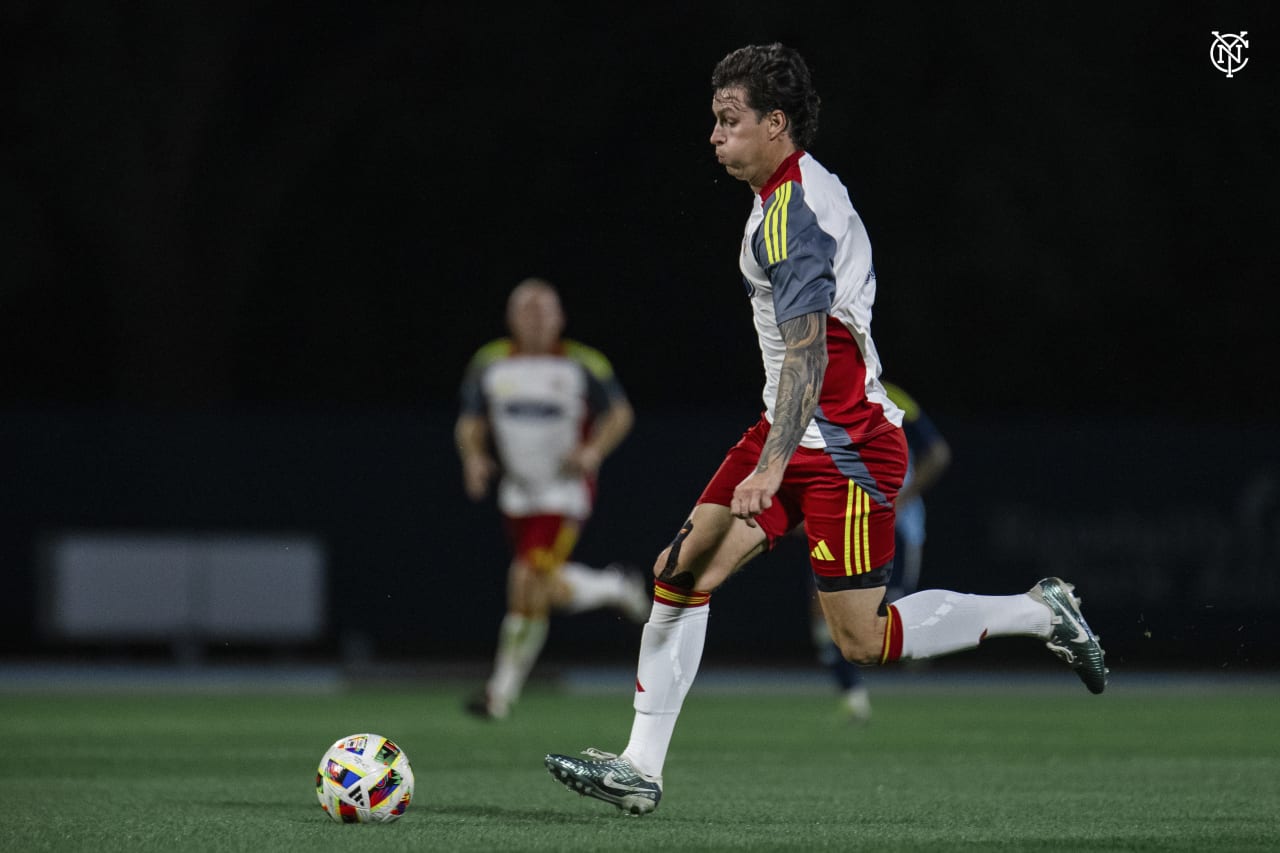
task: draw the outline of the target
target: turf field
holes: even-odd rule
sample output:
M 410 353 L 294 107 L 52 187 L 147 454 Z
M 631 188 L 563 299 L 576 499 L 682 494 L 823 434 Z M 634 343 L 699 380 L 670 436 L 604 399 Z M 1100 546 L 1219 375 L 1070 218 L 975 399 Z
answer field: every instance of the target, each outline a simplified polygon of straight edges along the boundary
M 688 700 L 666 769 L 666 795 L 656 814 L 637 819 L 563 789 L 541 766 L 544 752 L 621 748 L 631 721 L 628 695 L 534 687 L 509 721 L 495 725 L 462 714 L 463 686 L 387 684 L 305 692 L 0 693 L 0 716 L 10 743 L 0 789 L 6 807 L 0 845 L 11 851 L 340 851 L 913 850 L 1274 850 L 1280 847 L 1280 682 L 1260 680 L 1234 686 L 1127 685 L 1118 677 L 1104 697 L 1089 696 L 1067 673 L 1060 687 L 978 684 L 941 679 L 933 690 L 877 690 L 873 723 L 853 729 L 838 716 L 834 695 L 818 691 L 696 689 Z M 404 819 L 389 825 L 338 825 L 322 814 L 313 792 L 319 754 L 336 738 L 363 730 L 386 734 L 406 749 L 418 780 L 415 799 Z

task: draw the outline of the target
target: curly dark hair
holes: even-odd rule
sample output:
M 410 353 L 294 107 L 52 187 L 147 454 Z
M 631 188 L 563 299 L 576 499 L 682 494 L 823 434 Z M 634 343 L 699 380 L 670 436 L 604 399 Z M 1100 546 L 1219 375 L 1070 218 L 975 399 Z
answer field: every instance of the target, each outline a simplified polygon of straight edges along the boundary
M 758 116 L 779 109 L 787 116 L 789 136 L 798 148 L 807 149 L 817 133 L 820 99 L 813 87 L 809 70 L 804 60 L 796 50 L 775 42 L 767 45 L 752 45 L 739 48 L 726 55 L 715 67 L 711 79 L 714 92 L 733 87 L 744 88 L 748 105 Z

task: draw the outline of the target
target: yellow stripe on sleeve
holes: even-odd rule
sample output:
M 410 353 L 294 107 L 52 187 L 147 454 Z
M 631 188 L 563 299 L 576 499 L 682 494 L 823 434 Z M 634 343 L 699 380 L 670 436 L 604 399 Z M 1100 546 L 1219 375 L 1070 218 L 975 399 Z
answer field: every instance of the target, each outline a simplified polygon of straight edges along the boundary
M 778 188 L 774 195 L 774 200 L 765 217 L 763 229 L 766 251 L 766 260 L 770 265 L 787 258 L 787 218 L 789 202 L 792 192 L 792 182 L 787 182 Z
M 787 182 L 785 185 L 785 193 L 783 197 L 781 208 L 779 212 L 780 226 L 779 255 L 777 260 L 784 260 L 787 256 L 787 232 L 789 203 L 792 193 L 793 182 Z

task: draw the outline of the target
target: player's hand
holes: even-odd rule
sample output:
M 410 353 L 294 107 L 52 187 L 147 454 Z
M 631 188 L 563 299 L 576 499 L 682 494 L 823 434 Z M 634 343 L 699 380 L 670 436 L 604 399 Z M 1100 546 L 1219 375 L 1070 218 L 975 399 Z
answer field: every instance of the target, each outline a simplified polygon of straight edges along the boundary
M 571 452 L 566 458 L 562 467 L 566 474 L 574 476 L 594 476 L 598 471 L 603 461 L 603 457 L 598 450 L 589 445 L 580 445 Z
M 743 520 L 751 527 L 757 527 L 754 518 L 772 506 L 772 496 L 777 493 L 778 485 L 767 472 L 756 471 L 743 480 L 735 489 L 730 508 L 733 515 Z
M 488 485 L 497 472 L 497 465 L 494 459 L 486 454 L 470 454 L 463 459 L 464 488 L 469 498 L 475 501 L 483 500 L 488 491 Z

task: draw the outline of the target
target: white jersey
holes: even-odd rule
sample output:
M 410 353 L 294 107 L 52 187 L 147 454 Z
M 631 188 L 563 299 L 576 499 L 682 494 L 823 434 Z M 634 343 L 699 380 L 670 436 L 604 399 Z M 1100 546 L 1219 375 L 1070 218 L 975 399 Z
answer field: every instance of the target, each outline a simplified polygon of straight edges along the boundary
M 787 158 L 755 199 L 742 242 L 740 266 L 751 302 L 766 377 L 763 395 L 766 417 L 772 424 L 785 345 L 777 324 L 818 311 L 827 315 L 828 363 L 815 416 L 807 428 L 800 445 L 817 449 L 858 443 L 902 424 L 902 412 L 889 398 L 879 379 L 881 364 L 870 330 L 876 283 L 869 238 L 843 184 L 808 153 L 798 152 Z
M 592 479 L 563 473 L 566 457 L 582 442 L 594 417 L 625 396 L 606 358 L 598 351 L 574 341 L 565 341 L 559 353 L 529 356 L 515 351 L 510 340 L 503 338 L 480 349 L 472 359 L 462 383 L 462 412 L 484 415 L 489 421 L 495 450 L 503 470 L 497 493 L 499 509 L 506 515 L 519 517 L 552 513 L 584 521 L 591 513 L 596 485 Z

